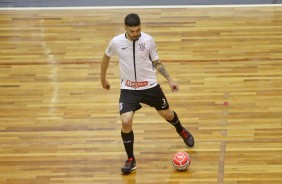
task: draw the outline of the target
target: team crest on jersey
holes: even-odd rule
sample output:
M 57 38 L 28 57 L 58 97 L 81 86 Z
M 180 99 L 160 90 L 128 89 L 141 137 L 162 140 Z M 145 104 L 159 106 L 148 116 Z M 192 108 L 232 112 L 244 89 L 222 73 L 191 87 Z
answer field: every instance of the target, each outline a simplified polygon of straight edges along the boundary
M 145 43 L 139 43 L 139 47 L 140 45 L 139 50 L 144 51 L 146 50 Z

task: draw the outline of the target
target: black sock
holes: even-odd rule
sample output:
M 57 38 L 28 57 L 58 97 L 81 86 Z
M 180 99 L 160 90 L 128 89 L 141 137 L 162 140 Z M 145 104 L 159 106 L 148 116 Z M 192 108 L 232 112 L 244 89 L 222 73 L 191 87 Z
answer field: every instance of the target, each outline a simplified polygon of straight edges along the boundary
M 128 158 L 134 158 L 133 149 L 134 139 L 134 135 L 132 130 L 131 132 L 127 133 L 125 133 L 121 132 L 121 135 L 125 149 L 126 153 L 127 153 Z
M 174 118 L 171 120 L 165 120 L 167 121 L 173 125 L 176 129 L 176 130 L 178 133 L 182 133 L 183 129 L 183 125 L 182 127 L 181 123 L 178 118 L 177 114 L 173 111 L 174 115 Z

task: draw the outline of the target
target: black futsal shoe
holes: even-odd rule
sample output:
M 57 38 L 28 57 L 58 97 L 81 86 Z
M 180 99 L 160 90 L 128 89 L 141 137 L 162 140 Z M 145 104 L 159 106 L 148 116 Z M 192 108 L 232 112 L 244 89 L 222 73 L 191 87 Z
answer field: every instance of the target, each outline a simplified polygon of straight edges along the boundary
M 187 146 L 192 147 L 194 146 L 194 139 L 191 133 L 184 128 L 183 129 L 182 133 L 178 134 L 180 135 Z
M 134 158 L 129 158 L 129 159 L 125 161 L 125 165 L 121 168 L 121 172 L 128 174 L 129 173 L 137 168 L 136 166 L 136 162 Z

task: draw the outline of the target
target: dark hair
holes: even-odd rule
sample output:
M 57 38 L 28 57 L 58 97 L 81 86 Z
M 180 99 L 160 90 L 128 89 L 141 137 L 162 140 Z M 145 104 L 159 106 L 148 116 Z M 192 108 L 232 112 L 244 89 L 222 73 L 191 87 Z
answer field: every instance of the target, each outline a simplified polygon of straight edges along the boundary
M 131 13 L 129 14 L 125 17 L 124 22 L 125 25 L 130 27 L 139 26 L 141 22 L 140 23 L 140 18 L 138 14 Z

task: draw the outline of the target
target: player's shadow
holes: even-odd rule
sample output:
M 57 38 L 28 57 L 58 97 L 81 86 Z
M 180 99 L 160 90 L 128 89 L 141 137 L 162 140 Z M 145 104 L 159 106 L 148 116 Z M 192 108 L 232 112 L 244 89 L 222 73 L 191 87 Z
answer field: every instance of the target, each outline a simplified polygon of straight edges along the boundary
M 136 171 L 132 171 L 131 173 L 122 173 L 122 177 L 125 184 L 135 184 L 136 182 Z

